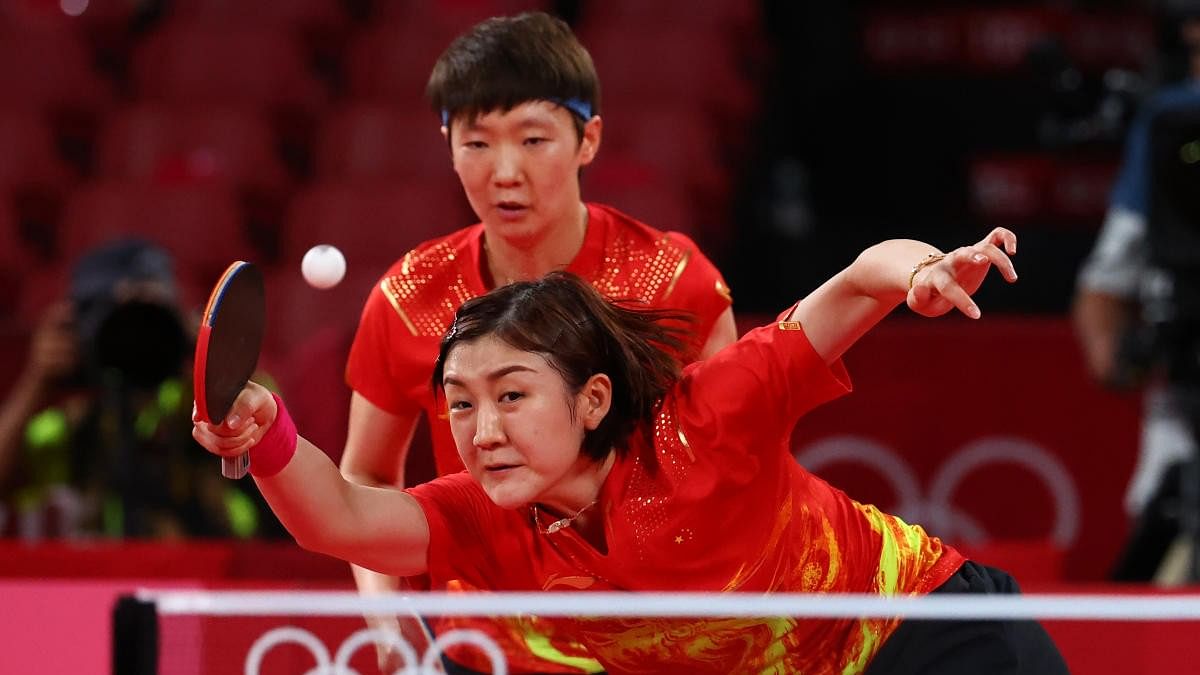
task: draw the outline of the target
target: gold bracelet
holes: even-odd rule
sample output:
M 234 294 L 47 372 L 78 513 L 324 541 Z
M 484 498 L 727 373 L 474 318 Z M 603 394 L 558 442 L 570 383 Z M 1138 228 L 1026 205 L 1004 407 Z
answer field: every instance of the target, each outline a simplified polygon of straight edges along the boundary
M 921 270 L 940 261 L 945 258 L 947 254 L 943 253 L 930 253 L 915 265 L 911 269 L 908 281 L 908 287 L 910 291 L 913 288 L 915 277 Z

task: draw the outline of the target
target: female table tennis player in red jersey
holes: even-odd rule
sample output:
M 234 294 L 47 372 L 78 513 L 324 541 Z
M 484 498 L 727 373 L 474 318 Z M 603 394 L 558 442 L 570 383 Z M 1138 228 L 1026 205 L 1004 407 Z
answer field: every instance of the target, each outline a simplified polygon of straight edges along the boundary
M 752 331 L 729 348 L 680 372 L 674 349 L 687 333 L 677 314 L 612 306 L 580 279 L 563 273 L 506 286 L 464 303 L 441 343 L 433 384 L 444 396 L 456 445 L 467 470 L 402 492 L 366 488 L 346 481 L 324 453 L 298 437 L 284 407 L 263 388 L 250 384 L 234 406 L 238 416 L 220 427 L 197 423 L 196 440 L 221 457 L 251 452 L 251 470 L 273 509 L 302 546 L 390 574 L 429 573 L 435 588 L 493 590 L 654 590 L 908 594 L 1016 591 L 1007 574 L 971 563 L 924 530 L 848 497 L 798 466 L 788 451 L 789 432 L 800 415 L 850 389 L 840 355 L 903 300 L 918 314 L 935 317 L 956 308 L 973 319 L 980 313 L 971 297 L 994 264 L 1011 283 L 1016 236 L 999 228 L 981 242 L 943 255 L 928 244 L 900 239 L 876 245 L 769 325 Z M 866 619 L 613 620 L 580 618 L 548 621 L 551 641 L 578 641 L 611 673 L 1058 673 L 1066 668 L 1046 633 L 1034 622 L 912 622 Z M 454 660 L 482 669 L 464 652 Z M 963 382 L 964 389 L 988 386 L 988 382 Z

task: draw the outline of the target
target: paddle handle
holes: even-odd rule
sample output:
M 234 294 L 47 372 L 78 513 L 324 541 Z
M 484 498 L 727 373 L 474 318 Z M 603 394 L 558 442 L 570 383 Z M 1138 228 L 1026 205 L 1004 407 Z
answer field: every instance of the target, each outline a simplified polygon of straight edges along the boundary
M 221 470 L 222 476 L 231 479 L 239 479 L 243 477 L 247 474 L 249 466 L 249 453 L 245 453 L 235 458 L 230 458 L 222 457 L 221 462 L 222 466 Z

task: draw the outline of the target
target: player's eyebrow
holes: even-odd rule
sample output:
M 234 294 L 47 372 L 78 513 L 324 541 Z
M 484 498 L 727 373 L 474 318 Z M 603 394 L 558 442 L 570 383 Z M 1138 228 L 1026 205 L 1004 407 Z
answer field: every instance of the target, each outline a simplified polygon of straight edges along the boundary
M 540 114 L 531 114 L 520 118 L 511 123 L 519 130 L 525 130 L 531 128 L 547 128 L 552 126 L 553 123 Z M 481 121 L 481 118 L 474 119 L 465 121 L 464 126 L 466 131 L 487 132 L 493 131 L 497 128 L 494 123 Z
M 505 376 L 515 372 L 528 372 L 533 373 L 538 372 L 534 369 L 520 364 L 514 364 L 497 369 L 486 375 L 486 379 L 490 382 L 495 381 Z M 465 386 L 462 381 L 450 375 L 444 376 L 443 386 L 448 386 L 453 385 L 460 386 Z

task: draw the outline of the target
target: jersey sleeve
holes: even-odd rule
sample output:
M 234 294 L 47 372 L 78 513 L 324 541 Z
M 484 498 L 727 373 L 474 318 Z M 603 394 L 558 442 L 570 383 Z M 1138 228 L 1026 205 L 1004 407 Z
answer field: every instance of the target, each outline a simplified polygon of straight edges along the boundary
M 678 279 L 663 300 L 664 305 L 670 308 L 686 310 L 695 316 L 698 323 L 696 332 L 700 339 L 699 348 L 703 348 L 717 320 L 732 303 L 732 297 L 728 286 L 716 266 L 705 256 L 691 239 L 679 232 L 671 232 L 667 235 L 677 246 L 689 252 L 689 258 Z
M 383 410 L 396 415 L 410 414 L 420 409 L 420 403 L 410 399 L 406 392 L 413 390 L 409 381 L 414 376 L 403 360 L 405 342 L 411 339 L 411 334 L 383 290 L 380 283 L 376 283 L 365 304 L 347 362 L 345 377 L 349 387 Z
M 430 534 L 428 561 L 428 573 L 435 584 L 453 580 L 466 581 L 476 586 L 483 586 L 486 575 L 483 567 L 497 559 L 489 543 L 495 534 L 490 526 L 492 509 L 490 501 L 476 481 L 466 471 L 441 477 L 406 490 L 419 504 L 427 520 Z
M 788 439 L 798 419 L 811 410 L 850 391 L 850 378 L 840 360 L 828 366 L 816 352 L 798 322 L 779 320 L 772 324 L 752 330 L 734 344 L 706 360 L 689 366 L 671 395 L 682 430 L 689 436 L 704 440 L 706 446 L 720 448 L 722 452 L 752 452 L 773 450 Z

